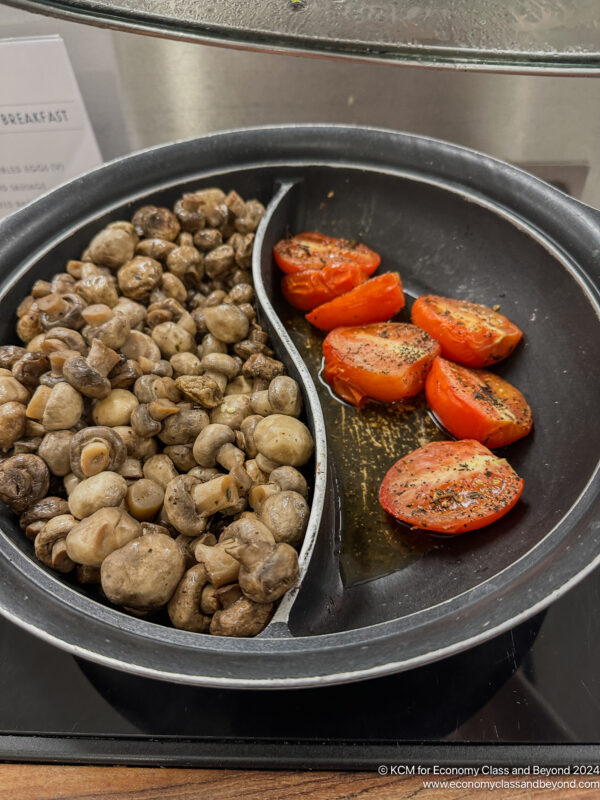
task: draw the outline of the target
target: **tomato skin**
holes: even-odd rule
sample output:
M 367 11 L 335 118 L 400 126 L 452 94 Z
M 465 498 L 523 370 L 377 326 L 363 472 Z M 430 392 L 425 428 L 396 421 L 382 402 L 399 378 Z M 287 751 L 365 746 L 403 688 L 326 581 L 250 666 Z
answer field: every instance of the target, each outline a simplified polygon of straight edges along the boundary
M 384 510 L 415 528 L 446 534 L 456 534 L 478 529 L 488 525 L 500 518 L 513 508 L 522 494 L 524 482 L 504 459 L 498 458 L 479 442 L 471 439 L 453 442 L 432 442 L 401 458 L 387 473 L 381 485 L 379 499 Z
M 466 301 L 432 295 L 426 295 L 418 298 L 413 305 L 411 314 L 413 323 L 424 329 L 441 344 L 443 357 L 463 365 L 473 367 L 484 367 L 496 363 L 510 355 L 522 337 L 522 331 L 504 316 L 483 305 Z
M 328 236 L 317 232 L 305 232 L 286 239 L 280 240 L 275 246 L 273 252 L 276 263 L 283 272 L 290 274 L 309 269 L 318 270 L 332 264 L 355 263 L 362 267 L 369 277 L 378 267 L 381 259 L 379 255 L 365 245 L 345 239 Z
M 310 311 L 332 300 L 341 295 L 349 292 L 367 280 L 367 275 L 359 265 L 353 263 L 329 265 L 320 270 L 307 270 L 286 275 L 282 279 L 281 286 L 283 295 L 289 304 L 302 311 Z
M 434 362 L 426 381 L 425 391 L 428 404 L 441 423 L 451 434 L 459 439 L 475 439 L 490 448 L 501 447 L 516 441 L 529 433 L 532 426 L 532 416 L 530 407 L 521 392 L 507 381 L 491 372 L 482 369 L 472 370 L 438 357 Z
M 386 402 L 408 399 L 423 390 L 427 373 L 440 350 L 438 343 L 422 330 L 410 324 L 390 322 L 351 327 L 336 328 L 328 334 L 323 343 L 324 366 L 323 377 L 340 397 L 357 406 L 363 405 L 370 399 Z
M 393 272 L 376 276 L 345 294 L 319 306 L 306 315 L 306 319 L 321 330 L 330 331 L 337 327 L 369 324 L 388 320 L 400 311 L 404 306 L 405 300 L 399 273 Z

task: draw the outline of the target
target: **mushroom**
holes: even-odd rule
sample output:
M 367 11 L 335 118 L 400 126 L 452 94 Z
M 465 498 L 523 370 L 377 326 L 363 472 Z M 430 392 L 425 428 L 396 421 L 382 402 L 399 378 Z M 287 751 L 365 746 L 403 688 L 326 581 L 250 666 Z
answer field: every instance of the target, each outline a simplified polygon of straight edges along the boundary
M 261 219 L 264 214 L 265 209 L 262 203 L 255 199 L 251 199 L 246 202 L 243 216 L 238 216 L 235 221 L 235 229 L 240 233 L 245 234 L 256 231 Z
M 28 539 L 35 539 L 35 536 L 47 521 L 59 515 L 68 514 L 69 509 L 67 501 L 59 497 L 49 496 L 41 499 L 31 505 L 20 515 L 19 522 L 20 526 L 25 532 Z
M 219 544 L 211 546 L 198 542 L 194 548 L 194 554 L 197 561 L 204 566 L 210 583 L 216 588 L 236 581 L 240 567 L 239 562 L 227 552 L 224 545 Z
M 149 404 L 140 404 L 135 407 L 131 414 L 130 423 L 135 432 L 140 436 L 145 437 L 150 437 L 159 433 L 162 428 L 161 422 L 153 418 L 150 413 Z
M 306 463 L 312 455 L 314 448 L 314 443 L 308 428 L 300 421 L 292 417 L 279 414 L 273 414 L 262 419 L 256 426 L 254 433 L 254 440 L 259 453 L 279 465 L 300 466 Z
M 141 534 L 141 527 L 138 521 L 129 515 L 124 509 L 115 507 L 106 507 L 97 510 L 80 521 L 71 528 L 66 538 L 67 553 L 74 562 L 85 565 L 99 567 L 109 554 L 125 545 Z
M 278 484 L 283 491 L 289 491 L 296 492 L 306 498 L 308 493 L 308 488 L 307 483 L 303 475 L 293 467 L 289 466 L 281 466 L 273 470 L 269 476 L 269 482 Z
M 209 424 L 209 419 L 207 413 L 202 409 L 195 407 L 188 403 L 182 403 L 178 405 L 179 413 L 173 415 L 164 420 L 162 430 L 157 436 L 165 445 L 186 444 L 193 442 L 201 431 Z
M 211 411 L 211 423 L 216 424 L 224 424 L 235 430 L 239 429 L 243 421 L 248 415 L 250 411 L 250 398 L 246 395 L 232 395 L 225 397 L 222 403 Z
M 308 522 L 310 511 L 307 503 L 302 495 L 294 491 L 279 491 L 266 498 L 258 511 L 261 521 L 269 528 L 277 542 L 285 542 L 293 546 L 299 545 L 303 538 Z
M 68 430 L 58 430 L 46 433 L 38 449 L 38 455 L 43 458 L 53 475 L 62 477 L 71 472 L 71 457 L 70 453 L 71 443 L 74 435 L 72 431 Z
M 102 563 L 101 572 L 101 582 L 103 590 L 111 602 L 137 609 L 155 609 L 165 605 L 172 597 L 185 571 L 185 560 L 178 546 L 171 537 L 163 534 L 150 534 L 135 539 L 107 556 Z
M 237 306 L 229 304 L 222 304 L 220 305 L 206 308 L 205 313 L 206 326 L 211 334 L 221 341 L 227 343 L 234 343 L 246 338 L 249 328 L 249 320 Z
M 83 330 L 89 340 L 98 339 L 105 345 L 114 350 L 121 348 L 131 332 L 131 324 L 128 318 L 121 312 L 114 313 L 108 304 L 98 304 L 90 305 L 83 311 L 83 316 L 89 327 Z
M 84 322 L 82 312 L 86 305 L 84 300 L 77 294 L 70 292 L 62 294 L 54 292 L 36 301 L 40 313 L 40 322 L 43 329 L 48 331 L 55 327 L 71 328 L 77 330 L 83 326 Z
M 190 352 L 183 352 L 179 353 L 176 353 L 169 359 L 174 371 L 174 377 L 177 378 L 181 376 L 198 376 L 203 372 L 200 360 L 197 356 Z
M 83 412 L 83 400 L 81 394 L 68 383 L 60 382 L 52 388 L 44 407 L 41 423 L 46 431 L 66 430 L 75 426 L 79 421 Z
M 270 382 L 268 390 L 268 399 L 273 413 L 287 415 L 294 417 L 298 417 L 302 409 L 302 400 L 298 384 L 295 380 L 287 376 L 277 376 Z
M 142 463 L 140 459 L 135 459 L 127 457 L 117 472 L 128 481 L 140 479 L 144 477 L 142 467 Z
M 196 464 L 193 454 L 193 450 L 191 445 L 170 445 L 164 448 L 163 453 L 171 459 L 176 469 L 180 472 L 187 472 L 193 468 Z
M 196 506 L 191 493 L 195 486 L 200 485 L 200 481 L 195 477 L 187 475 L 180 475 L 169 482 L 165 490 L 164 503 L 164 510 L 170 523 L 178 532 L 187 536 L 198 536 L 206 530 L 206 518 L 199 515 L 196 510 Z
M 206 568 L 199 564 L 187 570 L 178 585 L 168 604 L 167 610 L 172 623 L 176 628 L 194 632 L 207 632 L 210 625 L 210 617 L 201 612 L 200 605 L 203 589 L 207 582 Z
M 131 223 L 113 223 L 101 231 L 93 238 L 88 247 L 86 253 L 95 264 L 105 266 L 112 270 L 117 269 L 133 257 L 138 237 Z
M 163 272 L 161 264 L 153 258 L 137 255 L 120 267 L 117 273 L 117 279 L 120 291 L 127 297 L 136 301 L 145 300 L 160 283 Z
M 177 237 L 181 228 L 176 216 L 167 208 L 148 205 L 139 208 L 132 217 L 132 223 L 136 232 L 140 237 L 149 238 L 158 238 L 172 243 Z
M 165 490 L 169 482 L 177 477 L 178 473 L 171 458 L 164 453 L 159 455 L 153 456 L 146 460 L 143 466 L 143 473 L 146 478 L 156 483 Z
M 101 399 L 107 397 L 111 391 L 110 381 L 106 377 L 120 360 L 120 355 L 97 339 L 93 339 L 90 350 L 86 358 L 78 354 L 74 354 L 65 360 L 62 369 L 62 373 L 68 382 L 84 396 L 97 399 Z
M 0 404 L 0 450 L 6 453 L 21 436 L 25 433 L 26 417 L 26 407 L 21 403 L 15 401 L 11 401 Z
M 47 465 L 39 456 L 30 454 L 22 454 L 11 457 L 0 463 L 0 498 L 17 513 L 21 513 L 46 495 L 49 487 L 49 473 Z
M 74 287 L 75 292 L 82 298 L 88 306 L 91 304 L 103 304 L 112 308 L 118 302 L 118 293 L 113 278 L 103 275 L 91 275 L 78 281 Z M 85 308 L 82 313 L 85 320 Z
M 176 379 L 177 388 L 186 396 L 194 402 L 208 409 L 212 409 L 221 404 L 223 400 L 223 392 L 215 379 L 206 375 L 183 375 Z
M 153 238 L 143 239 L 137 244 L 135 254 L 152 258 L 163 263 L 165 263 L 169 253 L 176 248 L 176 243 L 155 237 Z
M 106 470 L 116 472 L 122 467 L 127 455 L 126 448 L 121 438 L 111 427 L 103 426 L 92 426 L 83 429 L 72 436 L 70 444 L 70 470 L 81 479 L 88 478 Z
M 152 480 L 145 478 L 134 481 L 128 488 L 125 499 L 128 508 L 132 516 L 139 521 L 148 521 L 155 517 L 162 507 L 164 499 L 164 490 L 159 484 Z
M 218 459 L 219 454 L 224 445 L 234 442 L 235 438 L 233 430 L 228 426 L 223 424 L 211 423 L 204 428 L 198 435 L 194 443 L 193 450 L 193 454 L 196 461 L 200 466 L 209 467 L 215 467 Z
M 196 350 L 196 343 L 193 335 L 181 325 L 170 321 L 166 321 L 155 326 L 152 331 L 152 337 L 160 349 L 161 353 L 167 360 L 177 353 L 186 352 L 192 352 Z
M 195 507 L 197 513 L 201 516 L 208 517 L 220 511 L 228 514 L 228 510 L 238 502 L 239 498 L 237 487 L 235 480 L 232 475 L 221 475 L 210 480 L 198 484 L 191 489 L 191 494 Z M 231 513 L 236 513 L 232 509 Z
M 81 519 L 89 516 L 101 508 L 106 507 L 118 506 L 124 499 L 128 488 L 125 479 L 117 473 L 109 471 L 103 471 L 80 482 L 72 491 L 69 496 L 69 505 L 70 511 L 76 518 Z
M 227 345 L 218 339 L 210 333 L 206 333 L 202 339 L 201 347 L 199 349 L 203 356 L 212 353 L 227 353 Z M 197 326 L 199 331 L 198 320 L 194 317 Z M 204 314 L 204 309 L 201 310 Z
M 161 290 L 168 298 L 172 298 L 183 304 L 187 298 L 187 290 L 181 279 L 171 272 L 163 273 L 160 285 Z
M 133 385 L 142 376 L 142 372 L 138 362 L 130 359 L 122 359 L 113 369 L 108 376 L 112 389 L 127 389 Z
M 14 363 L 15 363 L 25 355 L 28 351 L 22 347 L 14 345 L 2 345 L 0 348 L 0 367 L 11 369 Z
M 223 544 L 227 553 L 240 562 L 238 581 L 241 589 L 246 597 L 258 603 L 266 603 L 275 601 L 291 588 L 297 582 L 299 575 L 298 554 L 294 548 L 285 543 L 278 543 L 274 547 L 263 540 L 257 541 L 249 538 L 245 541 L 230 541 Z
M 248 358 L 243 365 L 242 372 L 245 377 L 250 378 L 261 378 L 270 382 L 275 378 L 284 374 L 284 367 L 282 362 L 273 359 L 262 353 L 255 353 Z
M 76 567 L 76 579 L 81 585 L 96 584 L 100 583 L 100 567 L 94 567 L 78 564 Z
M 61 573 L 67 573 L 75 569 L 75 564 L 68 554 L 65 541 L 69 532 L 77 522 L 70 514 L 63 514 L 54 517 L 47 522 L 35 538 L 34 549 L 36 557 L 43 563 Z
M 209 278 L 213 279 L 224 279 L 234 266 L 234 250 L 229 244 L 223 244 L 212 249 L 205 257 L 204 264 L 206 273 Z
M 226 609 L 216 611 L 211 619 L 210 634 L 221 636 L 244 637 L 255 636 L 265 628 L 272 614 L 273 608 L 273 603 L 256 603 L 246 597 L 242 598 Z
M 194 245 L 193 238 L 191 235 L 185 233 L 181 235 L 179 246 L 173 249 L 168 255 L 166 261 L 166 266 L 171 273 L 181 281 L 185 281 L 186 285 L 194 286 L 200 283 L 204 273 L 204 259 L 202 255 Z
M 134 394 L 124 389 L 113 389 L 102 399 L 97 402 L 93 410 L 92 416 L 96 425 L 112 427 L 123 426 L 128 426 L 130 423 L 132 412 L 138 405 L 138 401 Z
M 40 376 L 49 370 L 49 360 L 42 352 L 34 351 L 25 353 L 22 358 L 15 362 L 12 367 L 12 374 L 14 378 L 27 389 L 33 391 L 38 385 Z

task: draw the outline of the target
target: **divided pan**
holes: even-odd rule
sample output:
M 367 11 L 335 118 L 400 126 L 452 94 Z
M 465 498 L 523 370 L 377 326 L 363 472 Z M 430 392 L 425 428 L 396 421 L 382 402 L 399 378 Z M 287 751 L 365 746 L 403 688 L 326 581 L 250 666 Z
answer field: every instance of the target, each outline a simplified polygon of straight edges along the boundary
M 256 238 L 254 272 L 261 317 L 279 357 L 303 387 L 306 419 L 316 440 L 311 517 L 301 554 L 302 584 L 284 597 L 269 627 L 256 639 L 231 639 L 183 632 L 134 618 L 101 603 L 39 564 L 10 512 L 0 511 L 0 614 L 73 654 L 125 671 L 183 683 L 234 688 L 280 688 L 343 683 L 419 666 L 469 648 L 536 614 L 595 567 L 600 556 L 599 452 L 600 326 L 597 283 L 600 279 L 600 214 L 525 173 L 484 155 L 436 140 L 374 129 L 311 125 L 233 131 L 155 148 L 108 164 L 54 190 L 0 223 L 1 343 L 14 341 L 14 310 L 35 280 L 62 270 L 67 259 L 76 256 L 105 223 L 128 216 L 142 203 L 170 204 L 184 191 L 215 184 L 262 200 L 268 207 Z M 286 314 L 271 256 L 272 245 L 288 231 L 318 229 L 338 235 L 361 238 L 382 254 L 382 269 L 399 269 L 409 300 L 426 291 L 496 304 L 525 331 L 525 343 L 497 370 L 521 388 L 534 409 L 535 433 L 503 452 L 525 480 L 524 498 L 509 515 L 488 529 L 418 549 L 402 567 L 370 580 L 343 582 L 339 558 L 344 549 L 344 498 L 355 490 L 326 447 L 328 418 L 321 410 L 322 387 L 312 379 L 286 328 Z

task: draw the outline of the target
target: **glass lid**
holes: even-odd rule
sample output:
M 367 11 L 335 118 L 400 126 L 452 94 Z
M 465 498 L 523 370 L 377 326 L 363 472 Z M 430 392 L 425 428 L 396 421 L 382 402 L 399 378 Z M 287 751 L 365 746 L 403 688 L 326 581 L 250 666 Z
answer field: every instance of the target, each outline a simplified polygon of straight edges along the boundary
M 169 0 L 3 0 L 8 4 L 31 11 L 134 32 L 241 48 L 390 62 L 404 64 L 466 69 L 527 73 L 594 74 L 600 69 L 600 23 L 597 0 L 478 0 L 362 0 Z

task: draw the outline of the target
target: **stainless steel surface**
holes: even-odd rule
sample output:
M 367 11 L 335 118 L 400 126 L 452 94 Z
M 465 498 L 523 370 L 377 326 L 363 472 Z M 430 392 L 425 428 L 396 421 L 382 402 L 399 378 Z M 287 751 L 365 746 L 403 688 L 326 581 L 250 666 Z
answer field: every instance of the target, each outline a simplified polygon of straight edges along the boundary
M 12 5 L 46 14 L 158 36 L 216 43 L 225 46 L 320 55 L 464 69 L 485 69 L 525 72 L 547 71 L 592 74 L 600 68 L 600 33 L 597 26 L 597 5 L 595 0 L 486 0 L 476 6 L 469 0 L 332 0 L 262 0 L 258 4 L 245 0 L 221 0 L 211 3 L 192 0 L 11 0 Z
M 245 52 L 108 31 L 47 18 L 0 5 L 0 36 L 14 36 L 58 32 L 65 39 L 103 155 L 108 159 L 144 147 L 238 126 L 298 122 L 323 122 L 376 125 L 454 141 L 517 164 L 526 164 L 529 170 L 553 181 L 557 170 L 578 173 L 576 185 L 566 187 L 578 194 L 587 169 L 589 174 L 581 199 L 600 207 L 600 81 L 587 78 L 532 77 L 426 70 L 385 65 L 296 58 L 291 56 Z

